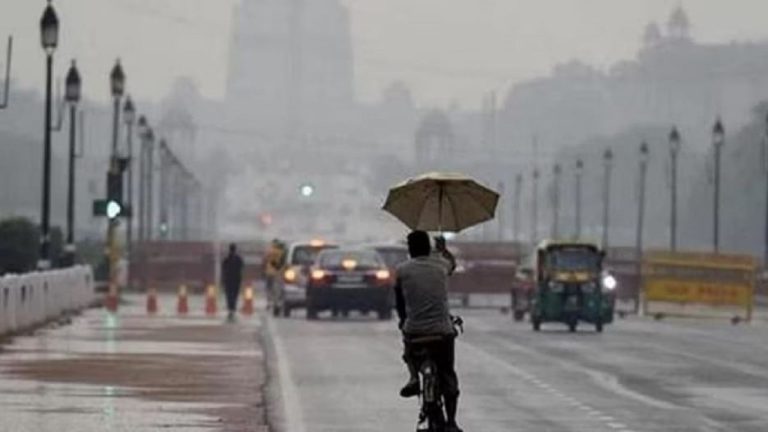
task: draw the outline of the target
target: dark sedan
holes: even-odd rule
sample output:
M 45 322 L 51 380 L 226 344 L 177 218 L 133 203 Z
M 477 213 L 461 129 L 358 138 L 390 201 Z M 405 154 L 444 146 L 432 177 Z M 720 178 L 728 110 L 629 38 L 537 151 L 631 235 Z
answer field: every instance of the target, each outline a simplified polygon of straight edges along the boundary
M 338 249 L 324 251 L 319 254 L 311 271 L 307 289 L 307 319 L 316 319 L 321 311 L 331 311 L 334 316 L 341 314 L 345 316 L 353 309 L 366 314 L 372 311 L 377 313 L 379 318 L 383 320 L 390 319 L 392 314 L 392 291 L 393 277 L 382 257 L 373 250 Z

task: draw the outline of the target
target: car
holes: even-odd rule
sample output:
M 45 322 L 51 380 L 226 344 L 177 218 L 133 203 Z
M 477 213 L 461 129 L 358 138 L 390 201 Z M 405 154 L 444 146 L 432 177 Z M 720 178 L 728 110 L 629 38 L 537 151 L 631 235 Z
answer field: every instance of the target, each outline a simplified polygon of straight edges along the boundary
M 290 245 L 284 261 L 285 265 L 281 272 L 280 277 L 276 278 L 270 302 L 273 315 L 287 317 L 291 315 L 292 310 L 306 306 L 306 288 L 310 274 L 310 268 L 321 251 L 337 248 L 339 246 L 318 240 L 307 242 L 297 242 Z
M 389 244 L 383 243 L 385 244 L 378 244 L 368 245 L 367 248 L 376 251 L 384 261 L 386 265 L 393 274 L 399 265 L 409 259 L 409 253 L 407 248 L 404 244 L 394 243 Z
M 375 250 L 365 249 L 340 248 L 335 250 L 325 250 L 319 254 L 312 269 L 306 293 L 307 320 L 318 319 L 318 314 L 324 311 L 331 311 L 334 316 L 340 315 L 347 316 L 351 310 L 357 310 L 364 314 L 375 311 L 381 320 L 391 320 L 393 305 L 393 288 L 394 278 L 383 258 Z

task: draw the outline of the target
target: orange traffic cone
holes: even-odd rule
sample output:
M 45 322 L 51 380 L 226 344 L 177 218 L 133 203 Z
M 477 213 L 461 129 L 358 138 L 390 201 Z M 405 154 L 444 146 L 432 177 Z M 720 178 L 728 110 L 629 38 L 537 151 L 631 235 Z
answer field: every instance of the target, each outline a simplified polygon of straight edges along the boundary
M 217 291 L 215 285 L 212 284 L 207 286 L 206 293 L 205 313 L 210 316 L 217 313 Z
M 243 298 L 243 305 L 241 309 L 241 313 L 245 315 L 252 315 L 254 312 L 254 292 L 253 287 L 249 285 L 245 288 Z
M 187 289 L 186 285 L 180 285 L 178 290 L 177 311 L 178 315 L 186 315 L 189 311 L 189 306 L 188 302 Z
M 157 294 L 156 289 L 150 288 L 148 291 L 147 302 L 146 306 L 148 314 L 153 315 L 158 312 L 158 307 Z

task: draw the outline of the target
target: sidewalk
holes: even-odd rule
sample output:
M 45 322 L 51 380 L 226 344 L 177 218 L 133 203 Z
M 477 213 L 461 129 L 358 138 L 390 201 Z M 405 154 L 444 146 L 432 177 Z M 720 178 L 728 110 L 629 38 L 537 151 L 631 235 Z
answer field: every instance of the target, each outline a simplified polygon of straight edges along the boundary
M 263 388 L 265 381 L 264 357 L 259 338 L 260 322 L 258 317 L 240 317 L 237 324 L 225 324 L 223 311 L 213 318 L 205 317 L 200 299 L 190 299 L 190 315 L 183 318 L 175 317 L 175 297 L 160 297 L 160 314 L 150 318 L 144 311 L 144 297 L 129 297 L 116 316 L 101 309 L 89 310 L 68 325 L 43 329 L 30 336 L 17 337 L 10 345 L 0 346 L 0 432 L 33 431 L 75 431 L 79 432 L 183 430 L 188 431 L 267 432 Z

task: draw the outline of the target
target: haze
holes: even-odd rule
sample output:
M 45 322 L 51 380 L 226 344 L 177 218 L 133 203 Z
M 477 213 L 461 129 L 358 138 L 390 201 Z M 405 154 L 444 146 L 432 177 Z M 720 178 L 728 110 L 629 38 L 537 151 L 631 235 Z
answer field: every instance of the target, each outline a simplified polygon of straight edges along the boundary
M 482 93 L 548 73 L 555 64 L 577 58 L 602 69 L 619 60 L 635 58 L 644 26 L 653 19 L 663 24 L 677 0 L 601 0 L 583 1 L 561 0 L 345 0 L 350 13 L 354 47 L 355 81 L 358 98 L 375 101 L 388 83 L 400 79 L 409 85 L 419 105 L 444 105 L 457 101 L 463 106 L 479 106 Z M 122 57 L 129 75 L 130 91 L 140 98 L 157 100 L 167 92 L 176 76 L 191 76 L 197 81 L 203 94 L 214 99 L 224 97 L 233 4 L 238 0 L 72 0 L 57 3 L 64 32 L 57 58 L 60 71 L 75 54 L 84 77 L 86 97 L 102 100 L 108 96 L 106 76 L 116 56 Z M 760 40 L 768 37 L 764 19 L 768 11 L 768 3 L 761 0 L 702 0 L 683 3 L 694 25 L 691 33 L 697 41 Z M 0 17 L 0 37 L 12 32 L 16 38 L 15 79 L 24 87 L 41 87 L 43 54 L 40 48 L 37 23 L 44 1 L 3 0 L 3 13 Z

